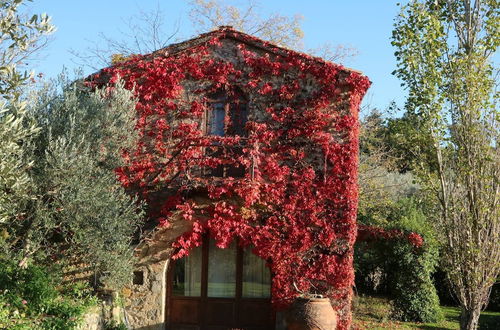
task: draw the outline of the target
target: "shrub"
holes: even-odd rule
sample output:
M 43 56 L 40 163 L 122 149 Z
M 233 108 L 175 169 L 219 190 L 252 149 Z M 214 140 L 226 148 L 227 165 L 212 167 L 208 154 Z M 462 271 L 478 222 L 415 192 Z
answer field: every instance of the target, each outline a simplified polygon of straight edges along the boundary
M 418 248 L 409 241 L 410 234 L 387 239 L 382 239 L 368 243 L 357 243 L 355 261 L 359 287 L 366 292 L 374 291 L 388 294 L 393 298 L 392 317 L 403 321 L 430 322 L 436 322 L 442 318 L 442 313 L 439 306 L 439 300 L 431 276 L 438 262 L 438 245 L 434 231 L 416 202 L 411 199 L 403 199 L 398 202 L 389 214 L 388 229 L 395 229 L 410 233 L 419 233 L 424 239 L 424 244 Z
M 93 304 L 94 300 L 81 285 L 62 288 L 56 286 L 57 281 L 43 267 L 32 265 L 24 269 L 17 266 L 14 262 L 0 259 L 0 329 L 43 329 L 60 330 L 73 329 L 79 322 L 88 307 Z
M 438 267 L 433 275 L 433 280 L 441 305 L 448 306 L 459 306 L 455 297 L 454 297 L 448 281 L 446 278 L 446 272 L 442 268 L 438 266 Z
M 109 321 L 111 322 L 106 322 L 104 326 L 104 330 L 126 330 L 128 329 L 126 325 L 122 323 L 118 323 L 114 321 Z
M 400 241 L 394 244 L 392 251 L 394 263 L 396 267 L 394 275 L 394 284 L 391 289 L 394 297 L 393 308 L 393 316 L 397 319 L 404 321 L 433 322 L 438 321 L 443 318 L 437 294 L 431 275 L 435 270 L 439 260 L 439 248 L 435 233 L 432 227 L 428 222 L 425 215 L 413 199 L 404 199 L 397 203 L 392 216 L 394 226 L 407 231 L 418 232 L 424 239 L 425 243 L 421 248 L 416 249 L 405 243 Z
M 94 286 L 105 285 L 112 289 L 118 289 L 129 281 L 133 262 L 131 242 L 142 220 L 142 203 L 138 203 L 135 197 L 130 196 L 118 180 L 114 171 L 125 164 L 124 152 L 135 145 L 138 134 L 135 130 L 135 102 L 130 91 L 123 88 L 118 84 L 113 88 L 93 91 L 83 85 L 81 81 L 72 82 L 64 73 L 57 82 L 48 83 L 42 88 L 31 93 L 27 98 L 26 125 L 33 122 L 37 129 L 37 134 L 23 146 L 26 157 L 37 160 L 27 167 L 32 184 L 27 201 L 18 205 L 20 215 L 0 222 L 0 252 L 20 261 L 24 265 L 34 262 L 47 262 L 48 256 L 64 260 L 69 264 L 84 263 L 93 270 Z
M 47 317 L 43 319 L 42 324 L 43 329 L 59 330 L 70 329 L 74 328 L 78 325 L 81 320 L 81 316 L 86 312 L 87 308 L 86 304 L 78 303 L 78 301 L 72 301 L 68 299 L 64 299 L 57 301 L 53 302 L 47 311 L 47 315 L 52 315 L 55 317 Z
M 438 322 L 442 317 L 438 297 L 431 278 L 431 274 L 435 266 L 436 262 L 430 251 L 425 246 L 416 251 L 408 244 L 402 242 L 398 242 L 394 245 L 393 252 L 393 256 L 396 267 L 393 275 L 394 281 L 390 289 L 394 299 L 393 304 L 392 317 L 399 320 L 406 321 L 429 322 Z
M 32 311 L 44 312 L 55 298 L 58 294 L 51 279 L 43 269 L 37 266 L 30 266 L 25 269 L 20 268 L 12 262 L 2 260 L 0 272 L 0 290 L 3 294 L 5 300 L 9 302 L 11 306 L 19 309 L 23 309 L 25 305 L 29 304 L 28 315 Z

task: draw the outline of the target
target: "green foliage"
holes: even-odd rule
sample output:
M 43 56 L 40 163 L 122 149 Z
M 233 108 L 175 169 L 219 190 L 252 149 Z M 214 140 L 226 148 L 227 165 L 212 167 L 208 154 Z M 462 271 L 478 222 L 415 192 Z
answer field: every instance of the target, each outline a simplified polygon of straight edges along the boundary
M 0 163 L 0 247 L 8 235 L 6 229 L 2 228 L 3 224 L 19 216 L 22 206 L 29 198 L 29 192 L 32 182 L 27 170 L 32 164 L 32 160 L 27 159 L 24 147 L 37 131 L 36 126 L 32 125 L 26 125 L 24 117 L 21 111 L 15 111 L 13 103 L 8 106 L 0 102 L 0 158 L 2 161 Z
M 363 224 L 390 229 L 399 229 L 405 232 L 416 232 L 423 236 L 425 242 L 423 247 L 416 249 L 405 239 L 390 239 L 367 243 L 360 242 L 356 243 L 355 264 L 357 274 L 356 279 L 358 290 L 368 293 L 382 293 L 389 294 L 393 300 L 391 315 L 395 319 L 419 321 L 434 321 L 440 318 L 438 298 L 431 277 L 438 259 L 438 246 L 435 233 L 422 210 L 422 206 L 414 201 L 420 194 L 418 185 L 416 185 L 406 159 L 400 157 L 404 149 L 392 139 L 398 133 L 394 126 L 394 119 L 384 120 L 379 112 L 373 111 L 363 119 L 360 140 L 360 205 L 358 213 L 358 221 Z M 428 208 L 428 200 L 423 204 Z
M 128 329 L 126 325 L 122 323 L 118 323 L 114 321 L 110 321 L 105 323 L 104 328 L 106 330 L 126 330 Z
M 56 286 L 58 281 L 43 267 L 31 265 L 26 268 L 21 268 L 11 261 L 0 260 L 0 328 L 17 329 L 58 329 L 62 330 L 74 328 L 79 322 L 82 316 L 89 306 L 95 304 L 95 300 L 88 295 L 86 288 L 60 288 Z M 73 292 L 72 296 L 65 292 Z M 75 295 L 80 298 L 75 299 Z
M 31 95 L 25 93 L 31 73 L 18 71 L 17 64 L 28 60 L 33 53 L 43 47 L 46 41 L 44 36 L 55 30 L 46 15 L 27 16 L 21 12 L 24 0 L 0 1 L 0 245 L 0 329 L 70 329 L 76 326 L 85 310 L 95 300 L 89 296 L 89 290 L 81 287 L 63 287 L 56 285 L 58 279 L 48 275 L 48 270 L 33 263 L 44 264 L 55 259 L 62 263 L 70 263 L 83 258 L 103 283 L 112 283 L 111 287 L 118 287 L 128 279 L 131 261 L 130 240 L 141 217 L 141 211 L 116 180 L 113 169 L 122 164 L 121 151 L 134 143 L 134 102 L 127 91 L 119 87 L 113 91 L 92 92 L 83 88 L 80 83 L 70 84 L 66 79 L 63 84 L 47 86 Z
M 424 246 L 416 250 L 405 242 L 400 241 L 395 244 L 392 252 L 394 265 L 397 269 L 394 273 L 395 280 L 391 289 L 395 298 L 393 304 L 393 317 L 402 321 L 436 322 L 442 319 L 437 293 L 431 278 L 432 273 L 434 272 L 439 260 L 439 247 L 435 232 L 424 214 L 413 200 L 407 199 L 399 202 L 393 213 L 394 227 L 410 232 L 418 232 L 424 239 Z
M 54 31 L 54 27 L 50 23 L 50 19 L 46 14 L 28 16 L 20 12 L 20 8 L 23 4 L 23 0 L 4 0 L 0 2 L 0 40 L 3 40 L 0 44 L 0 95 L 2 99 L 15 100 L 19 97 L 19 87 L 24 85 L 30 74 L 26 72 L 18 72 L 17 66 L 20 62 L 25 61 L 44 44 L 44 37 Z
M 437 168 L 435 157 L 432 149 L 433 147 L 432 142 L 429 137 L 421 133 L 424 124 L 420 116 L 405 112 L 401 118 L 391 118 L 387 120 L 387 129 L 384 138 L 387 144 L 391 146 L 391 152 L 395 160 L 393 168 L 400 172 L 405 172 L 418 170 L 426 167 L 431 172 L 435 172 Z
M 444 317 L 443 321 L 429 323 L 407 322 L 388 320 L 387 317 L 391 309 L 391 301 L 383 297 L 373 296 L 363 296 L 361 295 L 354 298 L 353 305 L 353 322 L 354 328 L 367 329 L 387 329 L 391 330 L 396 329 L 428 329 L 451 330 L 459 329 L 460 310 L 455 307 L 440 307 Z M 479 323 L 480 329 L 498 329 L 498 324 L 500 324 L 500 312 L 482 311 Z
M 29 167 L 28 173 L 31 184 L 26 192 L 26 202 L 17 206 L 22 217 L 12 217 L 0 225 L 4 248 L 10 257 L 20 261 L 20 265 L 26 265 L 31 260 L 43 260 L 49 256 L 56 256 L 69 264 L 82 262 L 93 270 L 96 286 L 103 284 L 111 288 L 118 288 L 129 280 L 133 260 L 130 242 L 142 218 L 141 205 L 127 194 L 115 176 L 114 169 L 122 165 L 124 161 L 121 153 L 135 143 L 135 104 L 130 92 L 118 85 L 113 89 L 90 91 L 79 81 L 71 83 L 63 75 L 57 83 L 52 83 L 28 96 L 30 105 L 24 122 L 33 122 L 38 127 L 38 131 L 31 141 L 22 145 L 22 154 L 28 159 L 37 159 Z
M 392 293 L 394 297 L 392 315 L 396 319 L 404 321 L 431 322 L 435 322 L 440 320 L 442 316 L 439 312 L 439 300 L 433 283 L 431 279 L 431 273 L 434 268 L 436 259 L 428 255 L 430 251 L 422 251 L 421 254 L 416 254 L 408 244 L 397 243 L 394 248 L 394 256 L 397 261 L 395 277 L 395 281 L 392 288 Z
M 89 308 L 79 300 L 76 304 L 66 298 L 65 300 L 56 301 L 51 305 L 47 311 L 47 315 L 53 315 L 56 317 L 45 317 L 42 321 L 40 328 L 48 330 L 59 330 L 72 329 L 76 327 L 81 321 L 81 317 L 85 312 Z
M 434 195 L 440 206 L 440 216 L 437 223 L 444 242 L 442 264 L 446 268 L 451 287 L 461 306 L 463 314 L 461 325 L 462 329 L 472 329 L 477 327 L 479 312 L 487 302 L 489 291 L 500 272 L 500 204 L 498 198 L 500 170 L 500 155 L 498 151 L 499 123 L 497 80 L 498 69 L 493 61 L 493 57 L 500 44 L 498 0 L 431 1 L 413 0 L 404 6 L 395 21 L 392 43 L 396 48 L 397 69 L 394 73 L 401 79 L 408 92 L 405 117 L 418 129 L 400 130 L 413 148 L 416 160 L 414 170 L 426 190 Z
M 120 86 L 107 90 L 89 91 L 78 82 L 70 84 L 65 78 L 61 78 L 60 85 L 50 85 L 33 97 L 34 104 L 30 114 L 41 129 L 34 144 L 33 153 L 38 161 L 33 167 L 33 173 L 40 197 L 34 205 L 29 231 L 26 239 L 30 241 L 31 246 L 49 246 L 65 251 L 66 256 L 71 260 L 76 256 L 92 268 L 99 281 L 111 288 L 117 288 L 127 282 L 131 273 L 132 255 L 130 244 L 133 235 L 142 218 L 142 213 L 139 204 L 127 194 L 116 178 L 113 170 L 124 163 L 121 153 L 135 143 L 134 124 L 135 104 L 130 92 Z M 62 88 L 63 94 L 58 93 Z
M 435 232 L 417 203 L 412 199 L 403 199 L 396 203 L 389 214 L 387 228 L 400 229 L 406 232 L 416 232 L 424 237 L 424 245 L 420 248 L 415 248 L 405 239 L 390 239 L 368 244 L 358 243 L 356 248 L 355 261 L 358 287 L 366 292 L 375 291 L 387 293 L 392 297 L 393 301 L 391 314 L 393 318 L 404 321 L 433 322 L 440 320 L 442 316 L 439 307 L 439 300 L 431 278 L 439 259 L 438 249 L 439 247 Z
M 388 217 L 395 204 L 399 200 L 415 194 L 419 188 L 414 182 L 413 174 L 409 172 L 403 173 L 396 166 L 396 162 L 400 160 L 396 155 L 399 151 L 397 145 L 391 144 L 388 138 L 389 132 L 387 121 L 378 110 L 374 109 L 362 119 L 361 126 L 360 143 L 359 186 L 360 190 L 358 214 L 358 221 L 366 225 L 386 226 Z
M 8 234 L 1 225 L 20 216 L 22 205 L 28 200 L 31 181 L 27 172 L 33 161 L 25 156 L 25 147 L 36 132 L 36 128 L 32 123 L 25 122 L 24 111 L 27 103 L 20 101 L 20 88 L 25 85 L 30 76 L 27 72 L 22 73 L 17 70 L 17 63 L 30 57 L 33 51 L 39 48 L 45 35 L 50 34 L 54 29 L 48 17 L 35 15 L 29 17 L 21 13 L 20 7 L 24 4 L 22 0 L 7 0 L 0 3 L 0 137 L 0 249 Z
M 46 273 L 42 268 L 35 266 L 31 266 L 27 268 L 23 269 L 12 263 L 3 263 L 4 268 L 0 274 L 0 284 L 5 296 L 10 297 L 10 300 L 16 308 L 21 308 L 23 299 L 29 302 L 30 306 L 35 310 L 44 312 L 57 295 L 52 279 L 48 277 Z

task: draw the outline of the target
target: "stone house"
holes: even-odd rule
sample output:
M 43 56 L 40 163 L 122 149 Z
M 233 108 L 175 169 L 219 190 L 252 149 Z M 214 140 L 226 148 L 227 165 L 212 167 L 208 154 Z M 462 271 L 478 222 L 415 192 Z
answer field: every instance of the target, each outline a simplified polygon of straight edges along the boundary
M 276 46 L 223 25 L 216 30 L 187 41 L 172 45 L 145 56 L 139 60 L 117 65 L 126 76 L 146 60 L 152 72 L 168 65 L 170 69 L 158 74 L 165 79 L 180 70 L 178 63 L 198 52 L 202 52 L 204 60 L 213 58 L 231 64 L 230 68 L 220 65 L 213 70 L 205 69 L 213 62 L 209 59 L 203 66 L 189 69 L 189 75 L 182 72 L 182 91 L 170 99 L 181 98 L 193 108 L 197 101 L 204 104 L 198 115 L 185 119 L 174 119 L 187 125 L 194 122 L 199 132 L 213 141 L 185 147 L 180 155 L 186 150 L 213 157 L 224 154 L 224 160 L 214 165 L 195 161 L 183 167 L 180 161 L 176 163 L 176 174 L 164 174 L 173 178 L 160 189 L 147 189 L 151 218 L 144 230 L 143 238 L 135 249 L 137 260 L 132 283 L 123 290 L 126 320 L 133 329 L 283 329 L 283 317 L 271 306 L 273 276 L 278 276 L 270 268 L 271 260 L 258 257 L 249 246 L 256 243 L 246 233 L 260 225 L 245 225 L 247 229 L 228 228 L 227 232 L 242 230 L 223 250 L 214 238 L 222 239 L 224 230 L 217 231 L 214 218 L 204 229 L 204 234 L 186 256 L 176 259 L 171 258 L 184 246 L 174 243 L 193 230 L 195 220 L 181 212 L 163 212 L 167 198 L 189 185 L 189 193 L 183 192 L 182 197 L 198 207 L 194 212 L 201 214 L 201 209 L 208 209 L 216 202 L 201 186 L 210 184 L 215 187 L 226 182 L 229 188 L 242 181 L 245 186 L 266 175 L 265 162 L 271 162 L 266 153 L 256 147 L 263 137 L 250 132 L 250 123 L 269 124 L 286 121 L 282 115 L 283 110 L 302 106 L 306 103 L 295 100 L 300 95 L 313 96 L 318 112 L 334 118 L 349 118 L 340 128 L 332 128 L 329 137 L 336 139 L 336 144 L 350 146 L 340 158 L 347 164 L 355 164 L 357 157 L 357 108 L 370 82 L 359 73 L 307 55 Z M 347 219 L 342 224 L 345 235 L 339 232 L 335 249 L 342 250 L 342 262 L 346 264 L 346 276 L 350 276 L 353 236 L 351 232 L 355 225 L 355 192 L 353 197 L 345 196 L 350 206 L 343 216 Z M 301 164 L 308 164 L 316 170 L 315 178 L 326 182 L 327 172 L 336 165 L 328 162 L 324 149 L 307 149 L 307 156 Z M 146 149 L 158 153 L 153 132 L 158 127 L 172 125 L 170 117 L 166 124 L 160 119 L 169 114 L 157 114 L 149 117 L 152 129 L 144 137 Z M 339 296 L 348 301 L 335 307 L 346 325 L 349 321 L 349 313 L 345 307 L 350 301 L 351 284 L 348 280 L 346 285 L 338 288 Z M 252 211 L 258 207 L 243 207 L 242 197 L 225 197 L 228 202 L 238 206 L 238 210 Z M 355 191 L 355 169 L 349 168 L 350 176 L 342 191 Z M 269 98 L 273 95 L 279 99 L 281 105 L 274 104 L 281 112 L 271 114 Z M 222 149 L 226 138 L 234 142 L 236 136 L 239 146 L 232 146 L 229 153 Z M 110 80 L 114 68 L 102 70 L 98 79 Z M 282 68 L 291 63 L 295 66 L 308 66 L 306 75 L 302 71 Z M 148 84 L 148 77 L 133 81 L 139 89 Z M 246 52 L 257 54 L 253 62 L 241 54 Z M 142 173 L 134 177 L 135 183 L 150 175 Z M 323 94 L 314 94 L 319 88 L 316 83 L 321 80 Z M 280 68 L 274 70 L 276 57 L 281 59 Z M 225 68 L 231 72 L 225 76 L 216 72 Z M 161 150 L 165 150 L 187 137 L 182 137 Z M 323 143 L 319 133 L 314 138 L 318 145 Z M 132 184 L 133 189 L 139 189 L 150 185 Z M 280 180 L 266 179 L 265 184 L 276 183 Z M 150 181 L 161 186 L 164 181 L 155 179 Z M 196 78 L 199 71 L 203 71 L 204 79 Z M 240 137 L 251 140 L 256 139 L 251 145 Z M 253 70 L 251 74 L 244 73 L 250 66 Z M 145 104 L 152 95 L 141 99 Z M 295 86 L 293 91 L 288 91 L 286 86 Z M 186 60 L 184 67 L 193 63 Z M 239 216 L 241 222 L 248 218 Z

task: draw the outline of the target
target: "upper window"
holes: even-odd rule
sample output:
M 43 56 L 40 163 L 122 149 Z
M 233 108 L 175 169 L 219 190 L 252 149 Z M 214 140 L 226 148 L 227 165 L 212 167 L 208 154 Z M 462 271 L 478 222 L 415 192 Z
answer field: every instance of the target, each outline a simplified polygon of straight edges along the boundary
M 222 136 L 233 136 L 235 135 L 246 136 L 245 126 L 248 118 L 248 105 L 246 99 L 239 93 L 235 93 L 235 96 L 230 97 L 225 93 L 220 92 L 211 96 L 210 99 L 211 105 L 207 112 L 206 129 L 207 135 Z
M 241 93 L 235 92 L 230 96 L 226 93 L 221 92 L 213 94 L 209 97 L 210 105 L 207 110 L 206 115 L 206 128 L 205 130 L 207 135 L 223 137 L 226 136 L 248 136 L 245 127 L 248 117 L 248 103 Z M 210 170 L 208 174 L 214 177 L 242 177 L 246 174 L 244 166 L 238 163 L 231 163 L 233 164 L 220 165 Z M 215 142 L 206 154 L 212 157 L 223 157 L 234 160 L 237 156 L 242 154 L 242 145 L 225 146 Z

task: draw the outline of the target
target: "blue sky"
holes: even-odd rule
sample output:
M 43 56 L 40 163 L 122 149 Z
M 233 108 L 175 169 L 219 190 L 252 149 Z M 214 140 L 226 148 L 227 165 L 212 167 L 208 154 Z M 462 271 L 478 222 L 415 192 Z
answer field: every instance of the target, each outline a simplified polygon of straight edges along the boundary
M 385 109 L 392 100 L 401 106 L 404 102 L 404 92 L 398 80 L 391 74 L 396 65 L 390 41 L 393 20 L 399 11 L 398 1 L 386 0 L 266 0 L 261 0 L 262 14 L 275 12 L 285 15 L 301 14 L 304 18 L 303 23 L 305 48 L 315 48 L 325 43 L 340 44 L 356 48 L 359 54 L 353 59 L 346 62 L 346 66 L 359 70 L 369 77 L 373 84 L 365 98 L 364 105 Z M 193 35 L 193 29 L 187 15 L 189 9 L 184 0 L 72 0 L 68 1 L 56 0 L 35 0 L 27 5 L 32 13 L 44 12 L 51 16 L 54 24 L 57 28 L 52 41 L 34 69 L 50 77 L 57 75 L 65 67 L 71 69 L 77 67 L 69 50 L 83 51 L 91 41 L 99 41 L 98 34 L 101 32 L 109 36 L 120 37 L 120 30 L 125 30 L 125 21 L 140 10 L 148 11 L 159 5 L 166 15 L 165 21 L 173 26 L 174 22 L 180 22 L 180 36 L 189 37 Z M 242 4 L 246 2 L 234 0 L 233 4 Z

